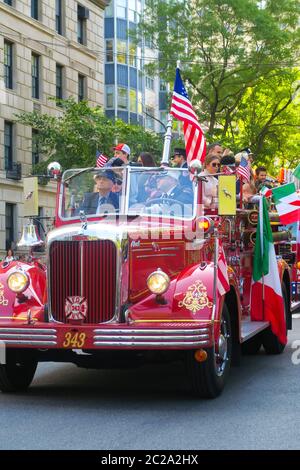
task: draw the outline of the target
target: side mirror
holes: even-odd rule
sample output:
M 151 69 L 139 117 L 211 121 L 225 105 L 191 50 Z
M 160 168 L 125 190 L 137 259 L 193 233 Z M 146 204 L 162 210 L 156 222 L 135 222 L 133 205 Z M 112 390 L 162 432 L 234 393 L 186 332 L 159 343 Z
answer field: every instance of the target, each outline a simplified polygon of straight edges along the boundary
M 62 169 L 61 165 L 57 162 L 51 162 L 47 167 L 47 172 L 50 177 L 57 179 L 62 173 Z

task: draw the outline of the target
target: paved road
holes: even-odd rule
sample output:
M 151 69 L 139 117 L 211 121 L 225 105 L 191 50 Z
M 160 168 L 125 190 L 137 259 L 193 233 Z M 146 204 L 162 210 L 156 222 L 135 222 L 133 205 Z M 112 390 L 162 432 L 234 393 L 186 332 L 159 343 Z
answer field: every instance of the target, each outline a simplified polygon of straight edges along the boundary
M 263 353 L 255 357 L 244 357 L 241 366 L 232 370 L 226 389 L 218 399 L 197 401 L 189 396 L 185 380 L 184 370 L 176 365 L 145 366 L 139 369 L 119 371 L 98 371 L 79 369 L 69 364 L 41 364 L 28 394 L 10 395 L 0 394 L 0 449 L 97 449 L 101 450 L 136 449 L 300 449 L 300 365 L 292 364 L 292 342 L 300 339 L 300 318 L 294 319 L 294 329 L 289 334 L 289 343 L 282 356 L 267 356 Z

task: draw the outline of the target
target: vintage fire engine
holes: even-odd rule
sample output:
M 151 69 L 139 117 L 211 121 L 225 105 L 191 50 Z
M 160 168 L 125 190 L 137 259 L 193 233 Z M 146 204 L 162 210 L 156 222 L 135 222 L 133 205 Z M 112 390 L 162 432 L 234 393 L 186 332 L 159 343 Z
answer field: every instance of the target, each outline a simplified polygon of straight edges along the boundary
M 118 199 L 118 208 L 109 203 L 99 206 L 92 201 L 98 195 L 94 191 L 95 180 L 102 170 L 105 179 L 107 170 L 92 169 L 68 170 L 61 175 L 55 163 L 50 169 L 57 179 L 57 201 L 55 228 L 46 236 L 47 261 L 45 266 L 37 260 L 2 262 L 0 266 L 0 340 L 6 347 L 6 362 L 0 365 L 0 387 L 3 392 L 13 392 L 27 389 L 32 381 L 39 361 L 70 362 L 80 367 L 92 368 L 121 367 L 124 361 L 133 365 L 157 355 L 163 360 L 182 359 L 186 364 L 191 387 L 199 397 L 217 397 L 223 390 L 231 365 L 238 364 L 241 351 L 256 353 L 262 345 L 267 353 L 276 354 L 283 352 L 284 346 L 272 332 L 268 321 L 252 321 L 250 313 L 250 296 L 253 254 L 258 216 L 256 208 L 238 207 L 234 214 L 227 214 L 219 200 L 219 208 L 202 209 L 202 178 L 196 164 L 193 170 L 166 168 L 145 168 L 126 166 L 110 170 L 122 181 L 121 191 L 114 194 Z M 299 304 L 297 253 L 298 246 L 289 229 L 281 226 L 275 213 L 271 219 L 285 306 L 286 328 L 291 329 L 291 313 Z M 225 293 L 218 288 L 219 251 L 221 245 L 225 254 L 229 284 Z M 169 177 L 176 183 L 186 178 L 179 196 L 163 198 L 158 190 Z M 25 227 L 22 244 L 31 246 L 40 243 L 31 224 Z M 140 193 L 147 190 L 147 197 Z

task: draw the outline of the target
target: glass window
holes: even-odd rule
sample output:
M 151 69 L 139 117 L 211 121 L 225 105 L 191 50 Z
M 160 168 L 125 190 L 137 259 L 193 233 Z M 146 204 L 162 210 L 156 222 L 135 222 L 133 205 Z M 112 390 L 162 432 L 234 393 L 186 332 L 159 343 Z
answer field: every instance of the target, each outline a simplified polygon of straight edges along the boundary
M 56 30 L 57 33 L 61 35 L 62 35 L 62 0 L 56 0 L 55 9 Z
M 5 166 L 5 170 L 12 170 L 13 164 L 13 123 L 9 122 L 10 121 L 5 121 L 4 126 L 4 148 Z
M 128 12 L 128 17 L 129 21 L 133 22 L 134 23 L 138 22 L 137 21 L 137 16 L 136 11 L 129 9 Z
M 84 100 L 86 96 L 85 88 L 86 84 L 86 77 L 82 75 L 78 74 L 78 100 L 79 102 Z
M 86 45 L 86 27 L 87 19 L 89 16 L 89 10 L 81 5 L 77 4 L 77 39 L 80 44 L 82 44 Z
M 12 0 L 4 0 L 4 4 L 5 3 L 9 5 L 12 6 Z
M 39 99 L 40 95 L 40 89 L 39 91 L 40 81 L 39 79 L 40 75 L 40 69 L 39 71 L 40 63 L 40 58 L 37 54 L 32 54 L 31 70 L 32 76 L 32 98 Z
M 107 40 L 106 41 L 106 62 L 113 62 L 114 60 L 114 52 L 113 47 L 114 41 L 111 39 Z
M 154 90 L 154 80 L 151 78 L 147 76 L 146 75 L 145 80 L 146 88 L 151 89 L 149 90 Z
M 114 15 L 114 2 L 115 1 L 111 0 L 110 4 L 106 7 L 105 12 L 105 16 L 108 17 L 113 17 Z
M 130 89 L 129 95 L 130 101 L 130 111 L 136 113 L 137 111 L 137 94 L 136 90 Z
M 123 41 L 117 40 L 117 62 L 125 64 L 127 64 L 127 60 L 126 47 L 127 45 L 125 41 Z
M 129 46 L 129 65 L 133 67 L 136 67 L 136 53 L 137 55 L 136 45 L 132 43 L 130 43 Z
M 138 92 L 138 113 L 141 114 L 143 113 L 143 108 L 142 93 L 140 92 Z
M 38 130 L 34 129 L 32 129 L 32 164 L 33 166 L 39 163 L 40 157 L 39 153 L 38 136 Z
M 154 130 L 155 125 L 154 121 L 155 120 L 151 117 L 154 116 L 154 108 L 147 106 L 146 109 L 146 125 L 145 123 L 146 128 L 153 130 Z
M 127 18 L 126 11 L 127 4 L 127 0 L 117 0 L 117 9 L 116 7 L 117 13 L 117 17 L 122 18 Z
M 4 75 L 5 87 L 8 88 L 12 89 L 13 87 L 13 44 L 7 41 L 4 41 Z
M 63 99 L 63 66 L 56 64 L 56 98 L 59 99 Z
M 31 17 L 37 20 L 39 19 L 39 0 L 31 0 Z
M 106 89 L 106 108 L 114 108 L 114 87 L 112 86 L 107 86 Z
M 128 106 L 128 101 L 127 90 L 126 88 L 118 87 L 118 99 L 117 104 L 119 109 L 123 109 L 127 110 Z
M 5 221 L 6 241 L 6 250 L 11 249 L 12 245 L 15 240 L 15 232 L 14 228 L 15 222 L 15 210 L 16 204 L 6 203 L 5 206 Z

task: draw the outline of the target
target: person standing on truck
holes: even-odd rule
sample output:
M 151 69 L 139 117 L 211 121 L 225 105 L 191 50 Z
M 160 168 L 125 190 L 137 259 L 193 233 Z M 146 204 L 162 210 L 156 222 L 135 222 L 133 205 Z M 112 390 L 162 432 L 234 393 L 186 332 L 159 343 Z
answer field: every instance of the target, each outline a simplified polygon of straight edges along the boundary
M 114 153 L 114 157 L 109 160 L 104 166 L 105 167 L 111 167 L 127 165 L 129 162 L 129 157 L 131 152 L 130 148 L 127 144 L 123 143 L 119 143 L 116 147 L 113 147 Z
M 207 180 L 203 182 L 203 203 L 205 208 L 210 208 L 214 209 L 216 207 L 216 203 L 218 191 L 218 180 L 214 175 L 219 172 L 220 166 L 220 160 L 219 156 L 215 154 L 216 155 L 210 155 L 206 156 L 204 163 L 204 170 L 199 174 L 202 176 L 206 176 Z

